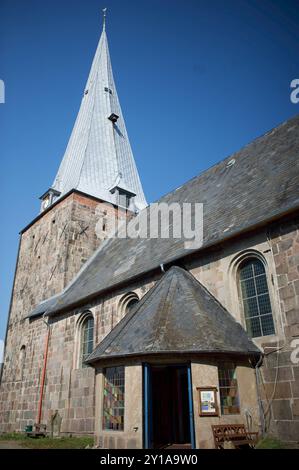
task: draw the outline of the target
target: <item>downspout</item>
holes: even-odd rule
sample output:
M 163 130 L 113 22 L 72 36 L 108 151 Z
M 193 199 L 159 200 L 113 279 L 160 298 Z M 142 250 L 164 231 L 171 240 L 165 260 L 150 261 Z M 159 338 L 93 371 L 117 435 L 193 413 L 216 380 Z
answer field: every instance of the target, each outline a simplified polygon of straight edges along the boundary
M 261 436 L 264 437 L 265 433 L 265 419 L 264 412 L 262 404 L 262 402 L 260 394 L 260 383 L 258 373 L 259 375 L 259 368 L 261 365 L 263 361 L 263 355 L 261 355 L 258 362 L 256 364 L 254 368 L 255 370 L 255 375 L 257 392 L 258 406 L 260 418 L 261 428 Z
M 50 333 L 50 326 L 46 320 L 44 319 L 46 312 L 43 315 L 43 320 L 46 325 L 47 329 L 46 341 L 45 345 L 44 354 L 44 358 L 42 374 L 40 390 L 40 393 L 38 406 L 37 425 L 40 425 L 41 421 L 42 410 L 43 400 L 44 389 L 46 373 L 48 354 L 49 345 Z

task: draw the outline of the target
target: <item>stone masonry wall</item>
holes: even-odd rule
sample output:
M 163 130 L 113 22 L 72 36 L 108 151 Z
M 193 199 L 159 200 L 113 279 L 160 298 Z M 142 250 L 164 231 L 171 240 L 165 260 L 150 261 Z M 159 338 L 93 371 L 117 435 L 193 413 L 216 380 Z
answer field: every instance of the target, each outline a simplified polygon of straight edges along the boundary
M 265 384 L 263 395 L 268 397 L 264 405 L 268 411 L 266 423 L 272 433 L 285 440 L 292 441 L 299 441 L 299 218 L 297 217 L 287 223 L 282 223 L 270 230 L 270 234 L 278 285 L 278 292 L 280 303 L 281 319 L 284 329 L 284 334 L 281 339 L 273 344 L 265 341 L 263 345 L 266 355 L 262 371 Z M 269 396 L 272 401 L 268 404 Z
M 254 338 L 254 342 L 265 352 L 265 359 L 261 368 L 259 392 L 262 402 L 264 413 L 265 431 L 275 435 L 283 441 L 299 441 L 299 229 L 299 217 L 295 215 L 278 223 L 274 223 L 257 232 L 221 246 L 201 257 L 194 256 L 188 267 L 195 277 L 204 284 L 241 324 L 245 327 L 243 308 L 238 290 L 237 269 L 239 262 L 247 256 L 258 256 L 265 261 L 268 283 L 276 334 L 258 338 Z
M 77 273 L 86 260 L 90 257 L 105 237 L 105 228 L 96 235 L 96 226 L 99 220 L 99 202 L 80 193 L 74 192 L 47 211 L 22 233 L 20 244 L 20 249 L 7 333 L 4 361 L 0 392 L 0 430 L 22 430 L 25 424 L 33 424 L 36 418 L 38 400 L 46 334 L 46 326 L 42 319 L 31 321 L 25 318 L 41 301 L 61 292 L 64 288 Z M 66 398 L 66 376 L 73 367 L 68 359 L 73 353 L 68 342 L 75 339 L 69 336 L 69 332 L 74 333 L 70 324 L 66 325 L 62 322 L 59 327 L 55 325 L 52 333 L 57 343 L 54 343 L 55 353 L 50 348 L 49 363 L 54 360 L 54 368 L 46 378 L 52 391 L 54 386 L 59 398 L 59 402 L 50 400 L 50 409 L 59 408 Z M 69 379 L 75 389 L 82 385 L 82 388 L 91 387 L 93 370 L 79 372 Z M 111 205 L 100 204 L 106 219 L 117 214 Z M 86 397 L 85 404 L 90 403 L 88 413 L 90 417 L 93 398 Z M 61 358 L 69 364 L 64 363 L 63 369 L 58 365 Z M 61 375 L 64 382 L 60 389 Z M 121 217 L 126 215 L 122 212 Z
M 41 423 L 47 424 L 49 430 L 51 417 L 57 409 L 62 419 L 61 433 L 70 434 L 93 434 L 94 430 L 95 404 L 95 376 L 94 369 L 89 367 L 83 368 L 79 367 L 80 341 L 78 324 L 81 314 L 88 310 L 93 313 L 95 324 L 95 344 L 99 343 L 121 319 L 124 313 L 119 307 L 122 299 L 128 292 L 127 286 L 116 293 L 104 296 L 82 307 L 63 315 L 52 318 L 49 322 L 51 332 L 50 337 L 43 402 Z M 45 343 L 47 328 L 42 318 L 27 319 L 23 321 L 22 338 L 22 343 L 26 345 L 26 358 L 21 376 L 17 374 L 13 375 L 9 368 L 7 376 L 12 380 L 3 380 L 1 386 L 0 419 L 1 431 L 10 432 L 24 430 L 25 426 L 36 422 L 40 389 Z M 135 283 L 128 289 L 135 292 L 140 299 L 153 285 L 156 279 L 152 279 L 141 286 Z M 20 365 L 19 357 L 15 364 Z
M 79 365 L 80 349 L 80 331 L 78 324 L 81 314 L 88 310 L 93 313 L 95 328 L 94 343 L 98 344 L 113 328 L 119 322 L 123 316 L 119 307 L 123 297 L 129 291 L 125 288 L 114 294 L 107 295 L 65 315 L 55 317 L 50 321 L 51 329 L 51 337 L 47 370 L 47 379 L 45 389 L 42 422 L 49 423 L 50 416 L 58 409 L 63 419 L 62 424 L 62 432 L 78 434 L 94 432 L 95 404 L 96 395 L 95 386 L 95 370 L 89 367 L 83 368 Z M 135 284 L 130 285 L 130 291 L 134 291 L 140 299 L 153 285 L 154 279 L 142 286 Z

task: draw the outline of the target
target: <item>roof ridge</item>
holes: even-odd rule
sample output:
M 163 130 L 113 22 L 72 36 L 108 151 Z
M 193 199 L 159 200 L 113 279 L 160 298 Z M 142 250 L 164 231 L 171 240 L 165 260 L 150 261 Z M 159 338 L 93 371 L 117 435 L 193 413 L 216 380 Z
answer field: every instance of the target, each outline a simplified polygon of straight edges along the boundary
M 84 156 L 82 159 L 82 163 L 81 168 L 79 174 L 77 186 L 79 185 L 80 180 L 82 176 L 83 169 L 86 156 L 86 153 L 90 136 L 91 132 L 92 125 L 92 121 L 94 116 L 96 100 L 95 102 L 95 98 L 92 105 L 92 109 L 91 116 L 89 121 L 88 136 L 86 140 L 86 143 L 84 151 Z M 94 91 L 93 93 L 96 94 L 96 89 L 95 85 L 98 81 L 99 73 L 99 67 L 97 67 L 96 74 L 93 85 Z M 101 56 L 103 52 L 103 49 L 102 49 L 97 61 L 97 66 L 100 61 Z M 105 31 L 103 27 L 102 36 L 103 38 L 107 37 Z
M 226 161 L 235 157 L 239 153 L 245 149 L 249 146 L 253 145 L 262 139 L 270 135 L 274 131 L 276 131 L 291 121 L 299 119 L 299 113 L 290 118 L 281 122 L 276 126 L 256 137 L 251 141 L 246 143 L 242 147 L 230 154 L 219 160 L 209 167 L 202 170 L 197 174 L 179 186 L 171 190 L 164 194 L 153 202 L 155 203 L 179 190 L 192 182 L 206 173 L 211 171 L 215 168 L 226 162 Z
M 132 309 L 132 310 L 127 313 L 107 335 L 103 340 L 99 342 L 95 349 L 100 345 L 98 344 L 104 344 L 105 340 L 108 343 L 106 347 L 109 347 L 112 341 L 120 335 L 127 324 L 131 319 L 133 319 L 140 310 L 145 302 L 152 297 L 158 288 L 165 277 L 164 275 L 151 287 Z M 90 356 L 86 359 L 88 360 Z M 107 341 L 110 339 L 110 342 Z M 114 336 L 113 334 L 114 331 Z
M 166 301 L 169 295 L 177 284 L 177 277 L 176 270 L 171 270 L 173 271 L 169 273 L 172 275 L 172 278 L 167 290 L 167 291 L 164 296 L 163 299 L 164 300 L 163 305 L 159 312 L 159 320 L 158 318 L 159 330 L 157 327 L 155 337 L 152 343 L 152 348 L 150 349 L 153 349 L 155 344 L 157 340 L 158 335 L 160 332 L 161 325 L 160 322 L 162 317 L 163 319 L 163 315 L 167 310 Z M 167 314 L 164 320 L 164 326 L 165 326 L 168 316 Z M 168 306 L 168 314 L 169 312 L 169 304 Z M 163 276 L 162 279 L 164 278 L 165 280 L 165 276 Z M 166 272 L 167 274 L 170 270 Z

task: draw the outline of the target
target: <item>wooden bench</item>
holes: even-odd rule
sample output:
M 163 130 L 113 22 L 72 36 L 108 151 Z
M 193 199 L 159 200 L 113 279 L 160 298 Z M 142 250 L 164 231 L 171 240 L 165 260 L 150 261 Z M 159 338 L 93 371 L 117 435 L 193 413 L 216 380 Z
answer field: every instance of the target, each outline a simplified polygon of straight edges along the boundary
M 36 424 L 33 426 L 29 426 L 31 429 L 32 430 L 28 430 L 28 425 L 25 430 L 27 437 L 37 438 L 46 436 L 46 425 L 42 424 Z
M 258 440 L 258 432 L 251 432 L 247 431 L 244 424 L 225 424 L 221 425 L 212 425 L 213 436 L 214 438 L 215 448 L 218 449 L 224 448 L 224 442 L 232 442 L 235 448 L 239 448 L 242 446 L 248 446 L 254 448 Z

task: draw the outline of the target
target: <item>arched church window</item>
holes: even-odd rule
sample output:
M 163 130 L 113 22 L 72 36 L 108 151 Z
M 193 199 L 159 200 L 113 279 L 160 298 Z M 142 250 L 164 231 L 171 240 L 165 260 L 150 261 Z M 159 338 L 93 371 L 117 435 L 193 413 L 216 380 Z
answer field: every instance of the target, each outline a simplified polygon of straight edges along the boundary
M 138 295 L 134 292 L 130 292 L 128 293 L 120 299 L 119 305 L 119 309 L 122 316 L 123 316 L 130 312 L 134 306 L 138 303 L 139 299 Z
M 86 367 L 88 366 L 84 362 L 91 353 L 93 349 L 94 345 L 94 319 L 91 313 L 85 316 L 81 324 L 81 342 L 80 359 L 80 363 L 82 368 Z
M 138 302 L 139 301 L 138 298 L 132 298 L 126 305 L 126 313 L 129 313 L 132 309 Z
M 258 337 L 270 335 L 275 333 L 273 317 L 265 267 L 262 261 L 257 258 L 250 258 L 243 261 L 239 268 L 239 279 L 240 293 L 242 300 L 247 332 L 252 337 Z

